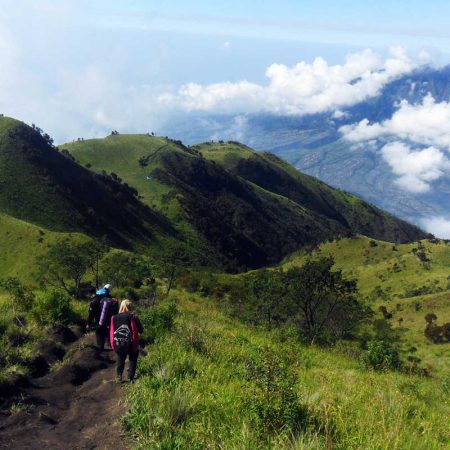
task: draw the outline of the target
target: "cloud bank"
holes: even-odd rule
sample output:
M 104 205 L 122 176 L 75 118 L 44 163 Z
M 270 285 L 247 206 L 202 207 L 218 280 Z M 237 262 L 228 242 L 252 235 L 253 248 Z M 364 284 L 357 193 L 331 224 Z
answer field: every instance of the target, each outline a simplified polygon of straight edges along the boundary
M 443 239 L 450 239 L 450 220 L 443 217 L 434 217 L 430 218 L 422 219 L 422 225 L 425 229 L 427 231 Z
M 386 144 L 381 150 L 381 154 L 392 170 L 399 177 L 395 182 L 401 187 L 411 192 L 418 193 L 422 193 L 428 191 L 430 187 L 429 183 L 436 180 L 442 176 L 445 170 L 450 168 L 449 161 L 441 151 L 434 147 L 429 147 L 419 151 L 414 151 L 407 145 L 401 142 Z
M 385 85 L 394 79 L 414 69 L 415 64 L 402 48 L 391 48 L 389 57 L 384 60 L 370 49 L 348 55 L 343 65 L 330 65 L 322 58 L 316 58 L 311 64 L 300 62 L 291 68 L 281 64 L 273 64 L 268 67 L 265 74 L 268 80 L 266 85 L 257 84 L 243 80 L 235 83 L 227 82 L 203 85 L 195 83 L 189 83 L 182 86 L 174 93 L 166 93 L 158 97 L 158 102 L 163 105 L 188 111 L 243 112 L 267 111 L 273 113 L 292 115 L 300 115 L 327 111 L 355 104 L 378 94 Z
M 394 174 L 399 176 L 396 182 L 402 188 L 414 193 L 421 193 L 429 191 L 432 182 L 450 173 L 450 161 L 446 154 L 450 149 L 450 103 L 446 102 L 437 103 L 429 93 L 421 103 L 413 105 L 405 101 L 400 102 L 398 109 L 391 118 L 379 123 L 370 124 L 367 118 L 356 124 L 341 126 L 340 131 L 346 139 L 354 143 L 371 142 L 375 140 L 390 141 L 381 148 L 381 155 L 391 168 Z
M 392 136 L 419 144 L 432 145 L 443 148 L 450 148 L 450 103 L 446 102 L 437 103 L 430 93 L 428 94 L 421 103 L 413 105 L 404 100 L 400 104 L 398 109 L 391 118 L 380 123 L 370 124 L 366 118 L 357 124 L 347 125 L 340 128 L 346 139 L 355 142 L 359 142 L 382 137 L 387 137 Z

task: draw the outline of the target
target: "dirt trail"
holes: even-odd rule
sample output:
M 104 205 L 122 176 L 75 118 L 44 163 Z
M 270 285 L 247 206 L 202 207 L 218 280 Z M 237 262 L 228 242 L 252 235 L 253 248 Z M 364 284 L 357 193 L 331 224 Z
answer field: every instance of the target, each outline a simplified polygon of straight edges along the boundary
M 128 448 L 127 442 L 121 434 L 118 422 L 125 412 L 123 401 L 123 387 L 115 383 L 115 356 L 112 351 L 98 352 L 94 345 L 94 337 L 88 334 L 71 345 L 69 360 L 58 369 L 40 378 L 32 379 L 28 386 L 23 387 L 19 393 L 0 402 L 0 449 L 45 449 L 58 450 L 111 449 L 120 450 Z M 11 413 L 13 404 L 19 404 L 26 409 Z

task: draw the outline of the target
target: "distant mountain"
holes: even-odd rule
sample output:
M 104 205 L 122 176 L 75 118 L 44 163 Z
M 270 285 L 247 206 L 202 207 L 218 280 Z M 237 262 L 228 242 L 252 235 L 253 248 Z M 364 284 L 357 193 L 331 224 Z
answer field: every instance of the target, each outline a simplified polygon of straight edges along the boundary
M 332 112 L 295 117 L 287 117 L 264 114 L 199 116 L 193 118 L 187 122 L 171 123 L 160 131 L 168 133 L 190 144 L 201 141 L 216 140 L 238 140 L 258 150 L 269 150 L 292 164 L 303 172 L 314 176 L 334 186 L 355 194 L 376 205 L 407 220 L 420 224 L 422 218 L 430 216 L 444 216 L 450 213 L 450 177 L 445 176 L 434 182 L 434 188 L 430 192 L 418 194 L 406 191 L 395 184 L 396 177 L 379 153 L 380 146 L 366 145 L 356 150 L 353 144 L 345 140 L 338 130 L 341 126 L 358 122 L 363 119 L 367 119 L 371 122 L 378 122 L 390 118 L 397 108 L 400 101 L 405 100 L 412 104 L 420 103 L 427 94 L 431 93 L 436 102 L 450 101 L 450 66 L 438 70 L 423 68 L 386 85 L 379 95 L 344 110 L 344 114 L 337 116 Z
M 204 264 L 221 266 L 233 271 L 259 267 L 277 262 L 298 248 L 342 236 L 361 234 L 390 241 L 410 241 L 425 237 L 424 233 L 415 227 L 393 217 L 351 195 L 338 191 L 311 177 L 303 174 L 273 155 L 258 153 L 238 143 L 218 144 L 204 144 L 189 148 L 172 139 L 141 135 L 112 135 L 104 139 L 87 140 L 63 145 L 78 161 L 97 173 L 112 172 L 138 191 L 140 199 L 169 220 L 185 242 L 200 250 Z

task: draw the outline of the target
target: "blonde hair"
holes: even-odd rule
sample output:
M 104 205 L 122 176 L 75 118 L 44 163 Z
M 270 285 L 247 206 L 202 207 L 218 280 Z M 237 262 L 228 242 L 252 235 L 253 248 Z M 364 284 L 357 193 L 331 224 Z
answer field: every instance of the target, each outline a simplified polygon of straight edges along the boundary
M 122 301 L 120 306 L 119 313 L 130 312 L 131 312 L 132 308 L 132 303 L 130 300 L 126 299 Z

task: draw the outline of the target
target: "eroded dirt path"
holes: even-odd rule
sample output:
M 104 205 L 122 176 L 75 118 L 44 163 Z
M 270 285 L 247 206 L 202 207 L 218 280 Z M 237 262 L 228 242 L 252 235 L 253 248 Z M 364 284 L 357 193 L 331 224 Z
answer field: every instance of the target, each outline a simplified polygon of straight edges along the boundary
M 120 450 L 130 448 L 120 430 L 119 422 L 125 412 L 123 386 L 115 384 L 115 354 L 107 350 L 101 353 L 95 349 L 93 335 L 87 335 L 72 344 L 67 362 L 58 369 L 40 378 L 32 379 L 28 386 L 23 387 L 18 393 L 3 400 L 0 410 L 0 449 L 49 449 L 54 450 L 115 449 Z M 19 412 L 14 405 L 20 405 Z

